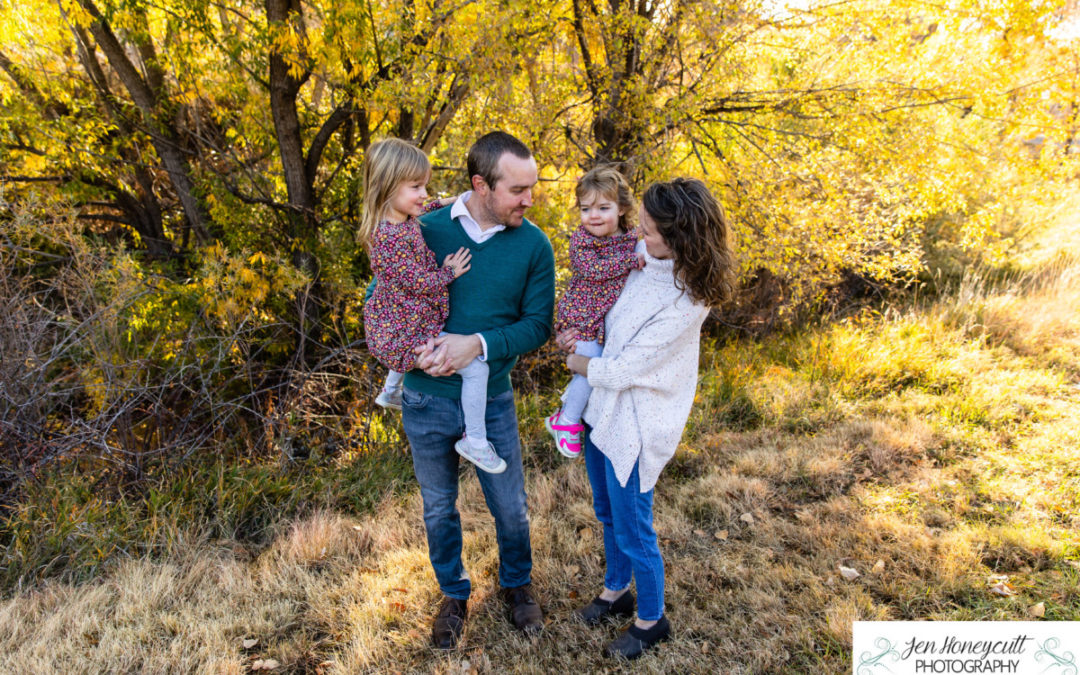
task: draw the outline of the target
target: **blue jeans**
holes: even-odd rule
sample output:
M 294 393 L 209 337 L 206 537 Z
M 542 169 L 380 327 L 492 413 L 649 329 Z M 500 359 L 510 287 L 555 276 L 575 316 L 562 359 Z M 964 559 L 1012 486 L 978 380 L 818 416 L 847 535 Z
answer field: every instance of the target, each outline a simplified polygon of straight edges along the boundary
M 471 592 L 470 580 L 461 560 L 462 530 L 457 506 L 460 457 L 453 446 L 464 434 L 464 419 L 461 401 L 414 391 L 406 387 L 403 391 L 402 422 L 411 447 L 415 475 L 420 485 L 430 560 L 441 590 L 448 598 L 467 599 Z M 508 588 L 530 584 L 532 563 L 528 515 L 513 390 L 488 398 L 485 417 L 488 438 L 497 453 L 507 464 L 507 469 L 500 474 L 476 471 L 489 510 L 494 518 L 499 552 L 499 584 Z
M 664 567 L 652 521 L 653 490 L 641 494 L 638 467 L 636 463 L 625 487 L 620 486 L 611 463 L 592 442 L 587 433 L 584 448 L 586 468 L 593 494 L 594 513 L 603 526 L 606 571 L 604 585 L 610 590 L 620 590 L 629 586 L 632 576 L 637 583 L 637 617 L 644 621 L 659 620 L 664 614 Z

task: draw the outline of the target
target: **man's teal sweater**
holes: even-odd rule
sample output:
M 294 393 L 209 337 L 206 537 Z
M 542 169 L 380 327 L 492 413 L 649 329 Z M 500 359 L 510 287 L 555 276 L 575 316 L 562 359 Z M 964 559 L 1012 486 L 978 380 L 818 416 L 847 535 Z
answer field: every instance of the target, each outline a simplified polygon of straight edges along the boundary
M 448 333 L 469 335 L 480 332 L 486 342 L 489 368 L 488 397 L 510 390 L 510 373 L 519 355 L 538 348 L 545 343 L 551 334 L 554 303 L 554 259 L 551 244 L 543 232 L 527 220 L 517 228 L 507 228 L 479 244 L 470 239 L 458 221 L 450 217 L 451 207 L 445 207 L 421 217 L 423 238 L 439 263 L 448 255 L 465 246 L 472 253 L 470 270 L 449 285 L 449 316 L 444 329 Z M 406 374 L 404 385 L 410 389 L 434 395 L 456 399 L 460 398 L 461 376 L 431 377 L 419 369 Z

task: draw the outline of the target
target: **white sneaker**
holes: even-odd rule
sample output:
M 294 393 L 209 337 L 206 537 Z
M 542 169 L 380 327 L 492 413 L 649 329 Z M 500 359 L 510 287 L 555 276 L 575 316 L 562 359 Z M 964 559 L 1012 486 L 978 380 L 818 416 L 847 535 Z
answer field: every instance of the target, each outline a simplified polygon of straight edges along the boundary
M 471 462 L 479 468 L 489 473 L 496 474 L 502 473 L 507 467 L 506 462 L 496 454 L 493 446 L 489 441 L 484 448 L 477 449 L 464 437 L 455 443 L 455 449 L 459 455 Z
M 557 450 L 564 456 L 571 459 L 575 459 L 582 456 L 582 434 L 584 428 L 582 424 L 566 424 L 561 419 L 561 410 L 545 419 L 545 427 L 552 436 L 556 443 Z
M 383 389 L 375 399 L 376 405 L 388 409 L 401 410 L 402 404 L 402 390 L 389 390 Z

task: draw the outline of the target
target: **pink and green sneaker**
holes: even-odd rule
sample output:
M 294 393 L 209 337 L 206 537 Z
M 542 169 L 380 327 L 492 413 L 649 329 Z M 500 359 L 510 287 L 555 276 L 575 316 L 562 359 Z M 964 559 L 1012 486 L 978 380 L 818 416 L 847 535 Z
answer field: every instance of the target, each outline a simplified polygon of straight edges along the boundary
M 561 421 L 561 410 L 555 414 L 545 419 L 545 426 L 555 441 L 558 451 L 564 456 L 574 460 L 582 455 L 582 433 L 584 428 L 582 424 L 566 424 Z

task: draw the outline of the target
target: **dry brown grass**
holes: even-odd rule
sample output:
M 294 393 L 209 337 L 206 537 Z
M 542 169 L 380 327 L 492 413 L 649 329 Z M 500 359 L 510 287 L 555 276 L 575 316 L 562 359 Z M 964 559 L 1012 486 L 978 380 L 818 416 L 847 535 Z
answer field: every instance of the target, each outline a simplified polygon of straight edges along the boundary
M 1075 479 L 1075 451 L 1056 442 L 1080 427 L 1073 397 L 1023 441 L 1052 461 L 1050 474 L 1038 476 L 1045 462 L 1026 463 L 1014 452 L 972 457 L 944 466 L 930 459 L 943 449 L 943 437 L 922 420 L 881 417 L 846 421 L 810 437 L 769 430 L 711 435 L 680 451 L 676 477 L 661 483 L 655 513 L 669 572 L 668 602 L 677 638 L 641 663 L 653 672 L 841 672 L 847 663 L 851 621 L 860 619 L 1023 618 L 1025 606 L 1041 599 L 1076 619 L 1076 598 L 1042 596 L 1037 589 L 1058 574 L 1061 588 L 1076 575 L 1061 560 L 1076 555 L 1076 536 L 1054 522 L 1055 514 L 1075 514 L 1077 489 L 1039 492 L 1031 482 Z M 426 556 L 418 496 L 385 502 L 372 516 L 357 521 L 324 512 L 294 523 L 254 559 L 223 543 L 195 542 L 183 558 L 160 561 L 132 560 L 97 582 L 76 586 L 53 584 L 0 605 L 0 672 L 244 672 L 256 659 L 275 658 L 289 672 L 538 672 L 594 672 L 618 667 L 596 656 L 618 628 L 583 629 L 569 620 L 570 611 L 597 590 L 604 561 L 582 465 L 567 465 L 529 478 L 536 583 L 548 617 L 547 631 L 537 640 L 522 639 L 510 627 L 495 593 L 497 564 L 492 526 L 474 476 L 466 472 L 461 499 L 465 532 L 465 558 L 475 586 L 463 648 L 445 655 L 428 647 L 429 621 L 439 598 Z M 995 599 L 985 591 L 987 570 L 1013 574 L 1023 591 L 1019 600 Z M 1026 507 L 999 518 L 982 517 L 988 507 L 1018 501 Z M 864 576 L 848 583 L 836 572 L 839 563 L 858 569 Z M 242 649 L 243 638 L 259 638 L 253 650 Z M 964 487 L 964 481 L 983 481 L 978 489 Z
M 692 432 L 657 486 L 656 521 L 668 570 L 667 602 L 676 638 L 632 667 L 634 671 L 704 673 L 834 673 L 850 671 L 851 621 L 863 619 L 1028 619 L 1028 607 L 1043 601 L 1048 619 L 1079 620 L 1080 500 L 1080 293 L 1075 266 L 1062 266 L 1039 281 L 997 290 L 985 288 L 962 305 L 945 303 L 922 313 L 838 326 L 780 348 L 786 359 L 768 360 L 761 350 L 725 350 L 724 355 L 747 359 L 737 377 L 763 425 L 745 432 L 730 431 L 711 420 L 723 359 L 709 360 Z M 387 499 L 365 518 L 324 511 L 281 526 L 269 547 L 252 553 L 235 542 L 195 540 L 160 559 L 129 560 L 89 584 L 50 583 L 0 603 L 0 672 L 247 672 L 257 659 L 276 659 L 280 672 L 616 672 L 625 668 L 597 655 L 620 627 L 582 628 L 570 620 L 571 611 L 599 590 L 603 571 L 602 547 L 583 466 L 555 462 L 536 414 L 523 423 L 535 562 L 534 583 L 548 618 L 545 633 L 535 640 L 523 639 L 510 626 L 497 596 L 494 531 L 474 475 L 464 472 L 460 503 L 465 534 L 464 557 L 475 587 L 462 647 L 445 655 L 429 648 L 429 623 L 440 597 L 428 562 L 417 493 Z M 1004 599 L 988 592 L 988 575 L 1006 574 L 1019 595 Z M 860 578 L 844 581 L 837 566 L 857 568 Z

